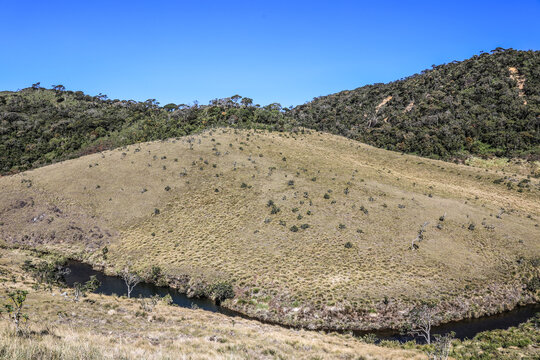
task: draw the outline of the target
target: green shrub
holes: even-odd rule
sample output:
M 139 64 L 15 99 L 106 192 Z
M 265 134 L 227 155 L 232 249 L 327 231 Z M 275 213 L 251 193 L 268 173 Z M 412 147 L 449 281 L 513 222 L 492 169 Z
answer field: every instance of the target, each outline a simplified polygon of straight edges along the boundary
M 235 295 L 233 287 L 231 283 L 223 281 L 212 284 L 206 290 L 207 296 L 218 303 L 222 302 L 227 299 L 234 298 Z

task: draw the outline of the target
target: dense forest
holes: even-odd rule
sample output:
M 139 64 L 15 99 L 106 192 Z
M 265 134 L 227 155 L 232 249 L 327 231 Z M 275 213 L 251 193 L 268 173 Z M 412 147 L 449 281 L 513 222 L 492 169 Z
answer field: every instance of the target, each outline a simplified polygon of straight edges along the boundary
M 252 99 L 236 95 L 229 98 L 212 100 L 208 105 L 167 104 L 162 106 L 154 99 L 143 101 L 108 99 L 106 95 L 91 96 L 79 91 L 68 91 L 61 85 L 53 85 L 51 89 L 42 88 L 39 83 L 15 92 L 0 92 L 0 174 L 13 173 L 78 156 L 133 143 L 188 135 L 208 127 L 223 126 L 292 130 L 301 126 L 342 135 L 383 148 L 443 159 L 464 158 L 472 154 L 483 156 L 518 156 L 536 159 L 540 158 L 540 51 L 524 51 L 496 49 L 461 62 L 440 65 L 408 78 L 386 84 L 376 84 L 317 98 L 310 102 L 291 109 L 283 108 L 278 103 L 262 106 L 253 103 Z
M 317 98 L 311 102 L 294 108 L 291 115 L 295 117 L 301 125 L 349 137 L 382 148 L 445 159 L 466 157 L 470 154 L 485 156 L 495 156 L 540 158 L 540 51 L 526 51 L 506 50 L 498 48 L 489 53 L 483 53 L 464 61 L 441 65 L 404 79 L 386 84 L 376 84 Z

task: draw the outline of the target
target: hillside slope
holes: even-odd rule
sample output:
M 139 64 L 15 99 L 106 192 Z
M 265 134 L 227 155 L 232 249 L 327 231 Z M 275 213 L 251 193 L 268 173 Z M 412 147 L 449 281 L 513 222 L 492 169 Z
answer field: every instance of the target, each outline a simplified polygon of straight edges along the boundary
M 439 65 L 407 78 L 385 84 L 376 84 L 317 98 L 307 104 L 298 106 L 292 110 L 293 117 L 303 126 L 346 136 L 378 147 L 437 158 L 448 159 L 453 157 L 462 158 L 470 154 L 490 156 L 530 156 L 536 159 L 540 158 L 540 51 L 521 51 L 496 49 L 491 54 L 485 53 L 460 62 L 455 61 L 449 64 Z
M 167 104 L 161 107 L 155 99 L 144 101 L 109 99 L 104 95 L 91 96 L 79 91 L 69 91 L 58 85 L 51 89 L 44 89 L 37 84 L 16 92 L 0 92 L 0 174 L 14 173 L 87 154 L 131 144 L 187 135 L 215 126 L 233 126 L 239 128 L 263 128 L 273 130 L 293 130 L 298 125 L 349 137 L 378 147 L 442 159 L 465 158 L 471 155 L 540 158 L 540 51 L 517 51 L 512 49 L 476 56 L 464 61 L 439 66 L 402 80 L 384 84 L 376 84 L 319 98 L 291 110 L 276 103 L 265 106 L 254 104 L 252 99 L 236 95 L 223 99 L 214 99 L 207 105 Z
M 498 311 L 537 299 L 538 260 L 540 256 L 540 186 L 538 181 L 501 168 L 483 168 L 447 163 L 378 149 L 342 137 L 310 131 L 289 134 L 224 128 L 208 131 L 196 136 L 139 144 L 78 158 L 0 179 L 0 238 L 8 244 L 49 249 L 80 258 L 113 272 L 130 263 L 145 275 L 158 265 L 169 283 L 193 295 L 204 294 L 209 284 L 231 284 L 236 294 L 223 305 L 262 319 L 302 326 L 372 328 L 398 326 L 409 308 L 421 301 L 436 301 L 446 320 Z
M 14 173 L 67 159 L 135 143 L 187 135 L 215 125 L 231 125 L 254 128 L 262 127 L 275 128 L 283 128 L 284 122 L 281 107 L 253 105 L 251 99 L 238 97 L 213 100 L 211 105 L 203 105 L 169 104 L 162 106 L 154 99 L 139 102 L 131 100 L 107 99 L 106 95 L 91 96 L 79 91 L 70 91 L 57 84 L 52 90 L 35 85 L 15 92 L 0 92 L 0 174 Z

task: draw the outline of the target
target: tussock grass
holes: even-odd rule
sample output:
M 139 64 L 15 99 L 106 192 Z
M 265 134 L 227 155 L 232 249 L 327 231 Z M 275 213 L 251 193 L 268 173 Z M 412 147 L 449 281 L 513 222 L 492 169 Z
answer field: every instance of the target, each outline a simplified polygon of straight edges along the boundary
M 538 359 L 540 356 L 540 330 L 538 324 L 540 317 L 539 316 L 519 325 L 505 330 L 495 330 L 480 333 L 470 340 L 454 341 L 453 347 L 451 355 L 458 360 L 465 359 L 472 360 L 489 358 L 494 359 L 508 360 L 515 359 Z
M 528 264 L 540 255 L 540 201 L 539 180 L 512 173 L 504 183 L 493 182 L 502 177 L 502 170 L 459 165 L 381 150 L 337 136 L 308 131 L 296 134 L 216 129 L 197 136 L 134 145 L 57 164 L 0 179 L 1 220 L 0 235 L 6 242 L 51 249 L 77 256 L 113 272 L 129 262 L 142 273 L 159 264 L 172 284 L 185 290 L 198 284 L 225 280 L 234 284 L 237 296 L 224 304 L 251 315 L 295 325 L 374 328 L 395 325 L 402 320 L 402 312 L 418 301 L 441 301 L 449 319 L 503 310 L 535 295 L 522 294 L 524 280 L 537 271 Z M 423 223 L 428 222 L 417 251 L 410 250 L 411 244 Z M 34 203 L 17 209 L 17 200 Z M 105 260 L 100 249 L 105 245 L 109 251 Z M 50 210 L 53 205 L 61 209 L 61 215 Z M 518 193 L 516 184 L 527 181 Z M 516 183 L 512 189 L 505 182 Z
M 365 343 L 348 335 L 327 334 L 302 330 L 288 330 L 278 326 L 264 325 L 256 321 L 245 320 L 199 310 L 184 309 L 159 303 L 152 311 L 143 312 L 139 299 L 130 299 L 90 294 L 79 302 L 74 302 L 72 291 L 55 287 L 51 290 L 35 289 L 34 283 L 20 268 L 25 259 L 33 257 L 25 251 L 0 249 L 0 302 L 10 289 L 17 288 L 30 290 L 25 308 L 30 318 L 24 329 L 22 336 L 16 336 L 6 319 L 0 319 L 0 359 L 55 359 L 224 359 L 425 359 L 421 352 L 396 349 L 388 349 Z

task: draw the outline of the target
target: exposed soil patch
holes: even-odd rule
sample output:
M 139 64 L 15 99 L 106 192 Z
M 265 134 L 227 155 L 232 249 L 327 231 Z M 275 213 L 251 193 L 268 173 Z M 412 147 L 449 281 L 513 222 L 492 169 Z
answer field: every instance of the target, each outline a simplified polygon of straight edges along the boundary
M 510 77 L 512 80 L 516 81 L 519 90 L 519 94 L 520 98 L 525 96 L 524 90 L 523 92 L 525 81 L 525 77 L 519 74 L 517 68 L 513 67 L 509 67 Z M 527 102 L 524 98 L 523 103 L 525 105 L 527 105 Z

